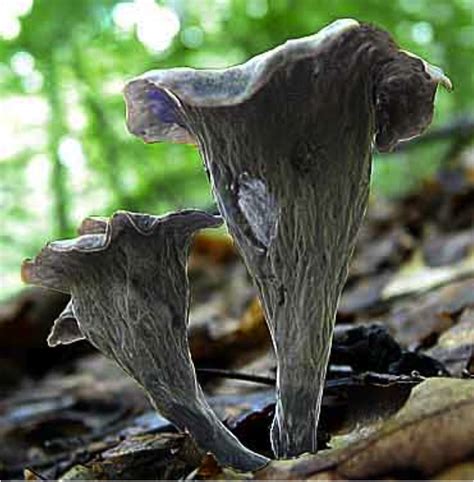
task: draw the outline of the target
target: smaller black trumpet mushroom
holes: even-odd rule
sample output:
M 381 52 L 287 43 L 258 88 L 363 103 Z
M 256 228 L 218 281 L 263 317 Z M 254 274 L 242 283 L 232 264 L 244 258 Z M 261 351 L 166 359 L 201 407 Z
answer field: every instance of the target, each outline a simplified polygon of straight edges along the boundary
M 110 220 L 88 219 L 83 223 L 78 238 L 49 243 L 33 261 L 26 260 L 22 267 L 22 276 L 26 282 L 71 294 L 71 301 L 55 323 L 48 339 L 49 344 L 69 343 L 85 337 L 100 351 L 118 363 L 121 368 L 141 385 L 158 411 L 180 429 L 188 431 L 202 449 L 213 453 L 220 463 L 242 470 L 255 470 L 266 463 L 267 459 L 245 448 L 238 440 L 220 421 L 209 406 L 197 381 L 188 343 L 187 333 L 189 298 L 187 272 L 187 257 L 192 235 L 196 230 L 221 225 L 221 219 L 200 211 L 188 210 L 160 217 L 124 212 L 117 212 Z

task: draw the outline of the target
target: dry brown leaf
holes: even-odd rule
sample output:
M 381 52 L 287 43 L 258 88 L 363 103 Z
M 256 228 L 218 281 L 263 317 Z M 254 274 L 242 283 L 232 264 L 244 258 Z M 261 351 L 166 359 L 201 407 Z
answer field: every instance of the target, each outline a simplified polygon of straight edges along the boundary
M 464 311 L 459 320 L 455 325 L 441 335 L 436 345 L 425 352 L 431 356 L 442 362 L 452 375 L 457 376 L 462 376 L 465 370 L 469 369 L 470 363 L 474 358 L 474 308 L 469 308 Z
M 464 463 L 457 464 L 443 471 L 435 476 L 433 480 L 454 480 L 458 481 L 463 480 L 474 480 L 474 460 L 463 462 Z
M 423 256 L 426 263 L 430 266 L 440 266 L 452 264 L 458 262 L 468 255 L 468 253 L 474 249 L 474 228 L 472 228 L 455 233 L 441 234 L 431 234 L 423 245 Z
M 135 478 L 140 479 L 170 479 L 181 478 L 200 462 L 202 455 L 189 437 L 183 434 L 165 433 L 138 436 L 125 440 L 115 447 L 104 452 L 92 460 L 82 464 L 74 465 L 61 476 L 60 480 L 119 480 Z
M 472 416 L 474 408 L 474 383 L 470 381 L 443 379 L 433 379 L 427 381 L 414 389 L 406 405 L 394 416 L 387 420 L 377 432 L 352 450 L 350 457 L 339 465 L 338 472 L 348 478 L 360 478 L 411 470 L 426 475 L 431 475 L 444 467 L 462 459 L 474 449 L 474 420 Z M 442 433 L 442 438 L 437 436 Z
M 474 381 L 443 378 L 432 378 L 416 387 L 404 407 L 383 422 L 367 436 L 362 435 L 360 440 L 338 449 L 331 450 L 312 456 L 308 456 L 292 461 L 275 461 L 255 475 L 258 479 L 308 479 L 324 472 L 326 476 L 335 476 L 339 479 L 355 479 L 387 476 L 399 473 L 412 473 L 416 475 L 429 476 L 439 472 L 445 468 L 462 461 L 474 451 Z
M 384 311 L 382 295 L 384 288 L 391 280 L 393 274 L 387 273 L 383 273 L 366 278 L 363 278 L 344 290 L 341 299 L 338 309 L 338 319 L 350 319 L 367 312 L 377 312 Z
M 386 300 L 400 296 L 405 296 L 427 291 L 436 287 L 470 276 L 474 275 L 474 255 L 472 254 L 465 259 L 449 266 L 433 267 L 427 266 L 424 261 L 422 252 L 418 251 L 409 262 L 402 266 L 399 271 L 383 289 L 382 298 Z
M 470 278 L 438 289 L 405 302 L 393 310 L 391 315 L 384 320 L 398 342 L 403 346 L 415 347 L 420 345 L 429 338 L 443 333 L 455 323 L 457 314 L 467 307 L 474 306 L 474 278 Z
M 215 233 L 208 230 L 202 230 L 195 235 L 192 246 L 191 257 L 190 264 L 191 268 L 197 265 L 209 263 L 209 262 L 219 264 L 226 263 L 235 260 L 237 257 L 237 253 L 232 238 L 227 233 L 221 232 Z
M 199 364 L 205 364 L 217 366 L 226 366 L 230 364 L 237 366 L 250 362 L 268 350 L 270 346 L 270 338 L 259 302 L 256 298 L 251 301 L 240 319 L 219 318 L 216 316 L 214 322 L 192 323 L 189 331 L 191 351 L 195 362 Z
M 211 454 L 207 454 L 203 459 L 199 467 L 186 477 L 186 480 L 251 480 L 252 478 L 251 473 L 238 472 L 226 467 L 221 467 L 216 460 Z
M 387 269 L 399 266 L 412 251 L 415 245 L 415 241 L 411 235 L 400 226 L 396 225 L 386 233 L 377 233 L 371 232 L 369 237 L 365 239 L 361 238 L 357 244 L 355 253 L 350 267 L 349 278 L 354 277 L 365 277 L 379 273 Z M 365 226 L 371 226 L 368 222 Z

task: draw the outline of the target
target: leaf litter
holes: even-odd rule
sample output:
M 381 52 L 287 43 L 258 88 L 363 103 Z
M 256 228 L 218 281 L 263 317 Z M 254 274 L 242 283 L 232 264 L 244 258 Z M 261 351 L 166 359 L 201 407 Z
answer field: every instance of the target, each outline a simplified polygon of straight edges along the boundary
M 273 461 L 258 473 L 241 475 L 219 466 L 211 455 L 202 459 L 188 435 L 178 432 L 151 407 L 139 388 L 84 341 L 77 347 L 47 349 L 45 339 L 52 322 L 69 300 L 44 290 L 28 290 L 0 308 L 0 392 L 0 473 L 3 478 L 121 479 L 194 478 L 298 479 L 419 478 L 473 477 L 474 421 L 474 276 L 472 270 L 474 185 L 468 180 L 457 190 L 444 186 L 443 179 L 425 184 L 419 191 L 400 199 L 372 205 L 360 236 L 338 314 L 318 436 L 321 452 L 287 461 Z M 218 417 L 250 448 L 270 457 L 269 430 L 274 408 L 275 363 L 263 315 L 254 288 L 228 236 L 202 233 L 195 240 L 190 266 L 192 297 L 190 344 L 200 380 Z M 248 380 L 233 379 L 243 372 Z

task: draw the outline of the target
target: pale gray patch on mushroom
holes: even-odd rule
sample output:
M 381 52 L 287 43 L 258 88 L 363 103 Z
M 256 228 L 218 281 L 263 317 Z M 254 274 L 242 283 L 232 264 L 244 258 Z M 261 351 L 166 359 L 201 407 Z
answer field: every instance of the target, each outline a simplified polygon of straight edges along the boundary
M 47 342 L 50 347 L 54 347 L 58 345 L 67 345 L 85 339 L 85 338 L 81 331 L 73 310 L 72 302 L 69 302 L 67 306 L 55 321 L 48 337 Z
M 84 234 L 78 238 L 70 240 L 68 239 L 55 241 L 50 243 L 50 247 L 55 251 L 59 252 L 61 251 L 65 252 L 74 251 L 83 252 L 102 251 L 108 242 L 106 234 Z
M 238 189 L 238 205 L 248 223 L 256 238 L 260 242 L 268 249 L 276 233 L 278 217 L 278 207 L 268 190 L 265 183 L 259 179 L 251 178 L 244 172 L 239 178 Z
M 255 470 L 266 463 L 267 459 L 245 448 L 238 440 L 220 421 L 209 406 L 197 381 L 188 343 L 187 334 L 189 295 L 187 272 L 187 257 L 192 236 L 196 230 L 216 226 L 222 223 L 222 219 L 200 211 L 188 210 L 160 217 L 124 212 L 117 213 L 108 221 L 94 222 L 89 220 L 82 224 L 82 231 L 88 233 L 72 240 L 49 243 L 34 260 L 24 262 L 22 273 L 27 282 L 70 293 L 73 300 L 55 325 L 50 338 L 51 343 L 72 341 L 76 327 L 87 340 L 103 353 L 117 362 L 121 368 L 141 385 L 158 411 L 182 430 L 188 431 L 203 450 L 212 452 L 220 463 L 242 470 Z M 71 325 L 71 317 L 77 318 L 78 326 Z
M 369 192 L 372 149 L 389 150 L 401 140 L 420 134 L 431 122 L 437 85 L 451 86 L 442 71 L 413 56 L 401 51 L 389 35 L 380 29 L 352 20 L 339 20 L 313 36 L 288 42 L 239 66 L 217 71 L 174 69 L 153 71 L 131 81 L 126 88 L 127 124 L 130 131 L 150 142 L 175 139 L 163 135 L 163 127 L 170 122 L 187 131 L 199 145 L 219 208 L 258 288 L 275 349 L 278 364 L 276 413 L 272 430 L 272 446 L 277 457 L 289 457 L 318 450 L 316 432 L 336 312 L 358 230 L 366 209 Z M 154 105 L 146 99 L 154 88 L 157 92 Z M 142 133 L 142 118 L 147 119 L 147 136 Z M 156 99 L 162 99 L 163 108 L 156 107 Z M 266 212 L 270 204 L 274 207 L 272 215 Z M 243 175 L 247 180 L 239 187 Z

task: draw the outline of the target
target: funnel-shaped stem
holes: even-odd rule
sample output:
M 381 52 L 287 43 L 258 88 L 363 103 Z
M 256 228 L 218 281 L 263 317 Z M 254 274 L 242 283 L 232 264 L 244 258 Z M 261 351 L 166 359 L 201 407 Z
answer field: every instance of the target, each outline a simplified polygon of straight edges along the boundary
M 50 344 L 68 343 L 84 337 L 106 355 L 116 361 L 120 367 L 141 385 L 159 412 L 182 430 L 188 431 L 203 450 L 212 452 L 220 463 L 244 470 L 251 470 L 262 466 L 268 460 L 246 449 L 212 412 L 198 384 L 188 344 L 187 333 L 189 299 L 186 269 L 188 250 L 192 234 L 198 229 L 215 226 L 221 223 L 220 219 L 203 212 L 189 210 L 160 217 L 122 212 L 114 215 L 111 220 L 89 219 L 82 224 L 80 231 L 82 235 L 74 240 L 60 241 L 48 244 L 34 260 L 25 262 L 22 276 L 28 282 L 71 293 L 72 299 L 66 310 L 55 323 L 49 339 Z
M 277 457 L 288 457 L 316 450 L 316 431 L 337 305 L 345 280 L 356 237 L 368 201 L 372 145 L 382 150 L 391 149 L 398 141 L 421 133 L 431 122 L 435 92 L 439 83 L 449 88 L 451 84 L 442 72 L 416 57 L 400 50 L 388 34 L 376 28 L 350 20 L 338 20 L 313 36 L 288 42 L 241 65 L 220 71 L 197 71 L 190 69 L 175 69 L 151 72 L 130 82 L 126 89 L 129 129 L 148 142 L 167 140 L 182 141 L 193 139 L 200 147 L 219 208 L 258 288 L 275 348 L 278 362 L 277 408 L 272 433 L 273 446 Z

